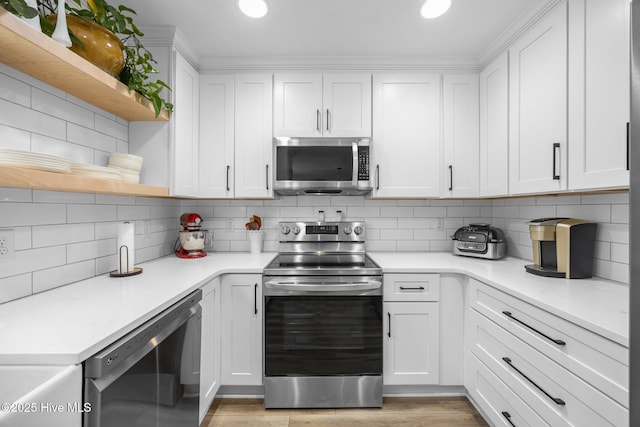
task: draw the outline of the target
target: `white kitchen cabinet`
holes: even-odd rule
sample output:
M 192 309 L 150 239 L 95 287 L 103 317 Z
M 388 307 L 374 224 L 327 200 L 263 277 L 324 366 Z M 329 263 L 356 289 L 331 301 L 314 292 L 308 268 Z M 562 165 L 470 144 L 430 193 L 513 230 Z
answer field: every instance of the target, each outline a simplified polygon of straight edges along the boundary
M 262 308 L 261 275 L 255 274 L 233 274 L 223 276 L 221 281 L 222 309 L 222 385 L 248 385 L 257 386 L 262 385 L 263 378 L 262 371 Z
M 439 383 L 439 307 L 437 302 L 385 302 L 383 306 L 384 322 L 383 369 L 383 384 L 388 385 L 426 385 Z
M 212 280 L 202 287 L 202 295 L 201 350 L 200 387 L 199 420 L 202 421 L 213 401 L 221 383 L 221 345 L 220 341 L 221 325 L 220 278 L 217 277 Z
M 442 193 L 444 197 L 478 197 L 479 191 L 479 79 L 477 74 L 471 75 L 462 75 L 453 74 L 443 76 L 443 117 L 444 121 L 443 138 L 444 150 L 443 189 Z
M 171 155 L 172 163 L 170 192 L 171 196 L 194 197 L 199 197 L 199 132 L 198 128 L 199 122 L 199 75 L 195 69 L 180 52 L 175 51 L 174 56 L 174 82 L 173 80 L 175 110 L 172 116 L 173 124 L 171 143 Z
M 276 74 L 274 78 L 274 137 L 371 137 L 371 74 L 306 74 Z
M 564 0 L 539 21 L 514 43 L 509 50 L 509 61 L 510 85 L 509 186 L 510 194 L 519 194 L 563 191 L 567 189 L 567 6 Z
M 199 196 L 214 198 L 232 198 L 234 194 L 234 98 L 234 88 L 235 80 L 234 75 L 201 75 L 200 80 L 200 101 L 199 168 Z
M 272 101 L 273 79 L 271 74 L 237 74 L 235 78 L 235 147 L 234 151 L 235 167 L 235 198 L 273 198 L 272 175 Z
M 627 126 L 630 114 L 630 2 L 626 0 L 569 0 L 569 129 L 569 188 L 573 190 L 600 188 L 625 187 L 629 186 Z
M 480 186 L 479 190 L 480 196 L 504 196 L 508 194 L 509 170 L 509 65 L 508 52 L 505 52 L 488 65 L 480 74 L 480 152 L 479 156 L 480 178 Z
M 440 101 L 441 83 L 440 75 L 419 73 L 411 74 L 392 74 L 381 73 L 373 75 L 373 126 L 374 144 L 372 150 L 371 172 L 374 180 L 372 197 L 377 198 L 416 198 L 439 197 L 441 186 L 440 116 Z

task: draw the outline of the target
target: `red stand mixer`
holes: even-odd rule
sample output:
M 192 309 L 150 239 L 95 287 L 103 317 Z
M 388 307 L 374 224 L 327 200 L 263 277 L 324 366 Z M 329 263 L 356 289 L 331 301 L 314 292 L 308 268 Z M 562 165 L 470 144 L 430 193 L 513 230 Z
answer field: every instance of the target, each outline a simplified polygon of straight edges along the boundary
M 207 255 L 204 249 L 205 245 L 211 245 L 212 241 L 212 235 L 210 231 L 201 229 L 203 220 L 199 214 L 195 213 L 183 213 L 180 218 L 180 222 L 182 229 L 176 242 L 175 247 L 175 255 L 181 258 L 201 258 Z

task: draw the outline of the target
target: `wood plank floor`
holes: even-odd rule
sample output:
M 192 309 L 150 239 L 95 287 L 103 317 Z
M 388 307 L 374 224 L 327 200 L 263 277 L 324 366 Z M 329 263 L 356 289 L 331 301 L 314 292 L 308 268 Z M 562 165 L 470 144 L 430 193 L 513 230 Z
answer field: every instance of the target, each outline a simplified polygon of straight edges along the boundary
M 302 409 L 298 410 L 284 409 L 264 409 L 262 399 L 216 399 L 200 427 L 212 427 L 216 426 L 231 427 L 241 426 L 246 427 L 298 427 L 302 426 L 311 427 L 421 427 L 483 427 L 488 425 L 465 397 L 436 397 L 402 398 L 389 397 L 384 399 L 383 409 Z

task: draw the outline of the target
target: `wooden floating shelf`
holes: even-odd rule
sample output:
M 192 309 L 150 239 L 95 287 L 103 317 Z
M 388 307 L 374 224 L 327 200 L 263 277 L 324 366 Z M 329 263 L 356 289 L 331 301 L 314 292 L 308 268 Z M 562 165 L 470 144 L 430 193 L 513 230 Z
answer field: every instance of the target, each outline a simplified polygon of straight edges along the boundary
M 39 32 L 0 6 L 0 61 L 39 80 L 129 121 L 169 121 L 169 112 L 163 111 L 156 119 L 152 102 L 135 92 L 129 91 L 128 87 L 110 75 L 45 35 Z
M 117 181 L 60 173 L 42 171 L 16 167 L 0 166 L 0 187 L 19 188 L 52 191 L 76 192 L 151 197 L 169 197 L 169 188 L 161 187 L 139 184 L 133 184 Z

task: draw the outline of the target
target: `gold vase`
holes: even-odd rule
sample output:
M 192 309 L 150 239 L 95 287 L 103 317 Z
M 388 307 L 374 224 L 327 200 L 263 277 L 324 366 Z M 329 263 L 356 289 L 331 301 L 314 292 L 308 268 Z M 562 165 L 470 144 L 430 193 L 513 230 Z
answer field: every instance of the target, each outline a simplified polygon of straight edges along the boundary
M 82 41 L 83 45 L 79 45 L 74 41 L 70 49 L 77 54 L 116 78 L 118 77 L 124 66 L 123 46 L 121 40 L 113 33 L 95 22 L 89 21 L 74 15 L 67 15 L 67 25 L 69 29 L 75 37 Z M 48 22 L 56 23 L 56 14 L 47 16 Z

